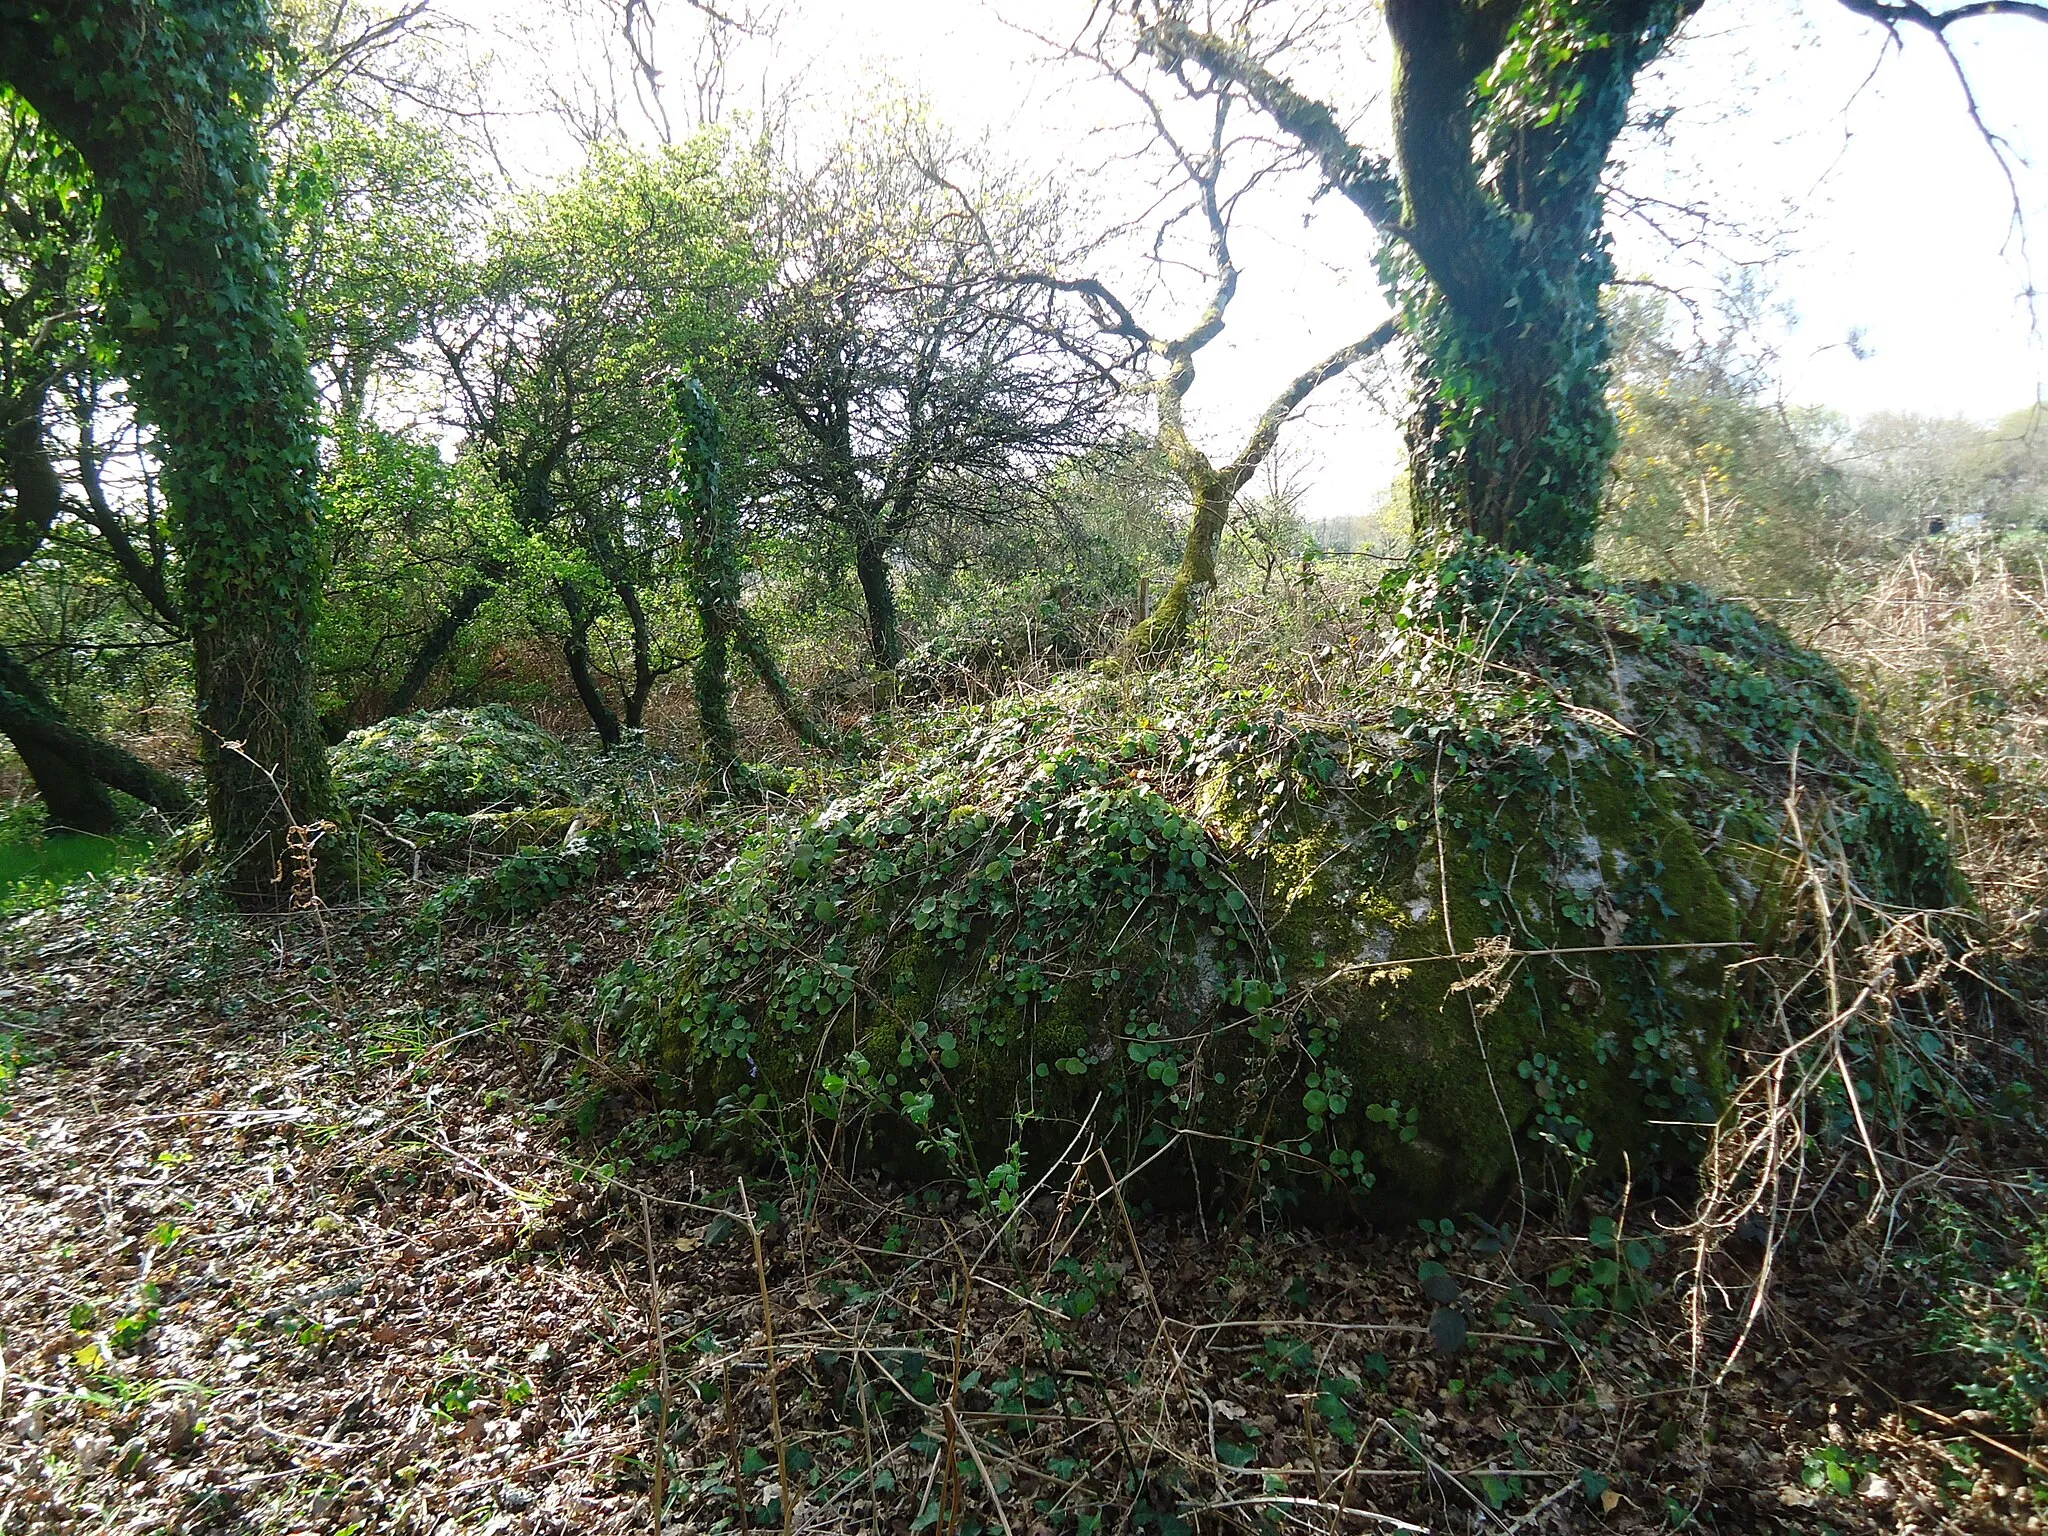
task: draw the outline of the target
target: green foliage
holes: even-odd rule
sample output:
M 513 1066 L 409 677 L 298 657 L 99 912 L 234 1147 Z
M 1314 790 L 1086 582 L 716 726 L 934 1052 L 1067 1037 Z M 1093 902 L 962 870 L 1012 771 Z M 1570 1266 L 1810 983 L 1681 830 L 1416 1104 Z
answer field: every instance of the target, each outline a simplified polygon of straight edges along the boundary
M 343 799 L 357 813 L 400 824 L 436 814 L 465 816 L 475 812 L 573 804 L 579 785 L 573 758 L 557 738 L 507 706 L 495 705 L 466 710 L 445 710 L 402 716 L 352 733 L 331 753 L 336 782 Z
M 375 715 L 448 605 L 473 582 L 504 583 L 517 592 L 543 583 L 554 562 L 547 549 L 518 526 L 495 487 L 471 460 L 448 463 L 433 444 L 416 433 L 392 431 L 344 418 L 335 423 L 321 485 L 336 557 L 315 639 L 322 718 L 345 723 Z M 480 682 L 494 646 L 524 632 L 515 605 L 501 599 L 471 617 L 444 662 L 457 689 Z
M 409 351 L 437 309 L 455 297 L 465 258 L 464 245 L 479 233 L 481 194 L 459 144 L 444 124 L 425 114 L 399 112 L 391 101 L 374 104 L 348 99 L 320 74 L 327 60 L 292 53 L 290 86 L 297 98 L 272 142 L 282 262 L 290 302 L 337 417 L 345 429 L 360 425 L 370 385 L 380 372 L 406 364 Z
M 435 330 L 466 432 L 463 458 L 489 483 L 524 548 L 477 560 L 478 579 L 509 592 L 529 627 L 562 649 L 592 721 L 609 743 L 638 725 L 656 683 L 690 661 L 696 629 L 685 589 L 689 542 L 676 537 L 672 496 L 673 379 L 686 372 L 719 399 L 732 462 L 741 463 L 760 432 L 747 399 L 758 341 L 748 315 L 768 272 L 753 230 L 762 190 L 759 163 L 721 134 L 707 130 L 687 143 L 644 154 L 606 148 L 557 191 L 523 201 L 492 230 L 486 252 L 466 276 L 466 291 L 437 317 Z M 604 684 L 614 685 L 619 704 L 607 703 Z
M 100 205 L 77 149 L 52 132 L 18 94 L 0 85 L 0 137 L 6 142 L 0 168 L 0 267 L 7 275 L 8 323 L 0 328 L 0 398 L 7 402 L 9 435 L 24 415 L 39 420 L 51 381 L 91 345 L 87 320 L 98 303 L 105 280 L 104 259 L 90 238 Z M 33 554 L 48 529 L 18 525 L 27 508 L 18 493 L 0 513 L 0 571 Z M 14 449 L 9 443 L 10 475 Z
M 1869 1476 L 1877 1470 L 1879 1462 L 1875 1456 L 1856 1452 L 1840 1445 L 1826 1444 L 1803 1456 L 1801 1468 L 1801 1483 L 1807 1489 L 1846 1499 L 1853 1495 L 1860 1480 Z
M 2048 530 L 2048 436 L 2043 433 L 2040 406 L 2015 412 L 1990 426 L 1974 421 L 1884 413 L 1859 421 L 1846 445 L 1845 477 L 1865 520 L 1888 535 L 1924 536 L 1936 519 L 1955 532 L 1966 518 L 1981 518 L 1991 531 Z
M 926 635 L 897 668 L 899 697 L 909 701 L 934 700 L 1000 689 L 1007 678 L 1036 671 L 1067 669 L 1108 652 L 1122 631 L 1113 621 L 1123 610 L 1111 607 L 1109 623 L 1102 612 L 1115 598 L 1105 593 L 1091 594 L 1064 580 L 1030 577 L 1000 584 L 957 583 L 952 600 L 926 628 Z
M 2010 1228 L 1946 1199 L 1932 1204 L 1919 1250 L 1908 1255 L 1903 1265 L 1933 1299 L 1927 1320 L 1931 1340 L 1963 1372 L 1956 1389 L 2016 1435 L 2032 1437 L 2048 1426 L 2048 1223 L 2036 1218 Z
M 777 520 L 802 533 L 813 561 L 850 562 L 861 592 L 872 661 L 887 670 L 901 661 L 896 589 L 898 556 L 944 570 L 994 530 L 1018 531 L 1042 523 L 1043 478 L 1098 447 L 1115 425 L 1121 384 L 1108 360 L 1115 347 L 1067 293 L 1013 275 L 1062 271 L 1073 251 L 1065 201 L 1057 189 L 1032 185 L 981 147 L 961 145 L 918 103 L 869 103 L 856 129 L 815 168 L 787 167 L 774 184 L 770 234 L 777 276 L 765 295 L 766 382 L 774 448 L 760 462 Z
M 922 560 L 909 587 L 909 625 L 919 639 L 897 669 L 899 697 L 910 700 L 979 695 L 1021 675 L 1063 669 L 1113 652 L 1133 617 L 1140 577 L 1157 575 L 1178 560 L 1180 539 L 1166 511 L 1174 499 L 1168 470 L 1157 453 L 1123 441 L 1060 466 L 1045 478 L 1042 513 L 980 531 L 979 537 L 955 529 L 941 546 L 910 545 L 912 556 Z
M 663 841 L 650 824 L 617 819 L 601 811 L 579 819 L 559 846 L 522 846 L 486 871 L 449 882 L 423 905 L 422 918 L 430 922 L 457 916 L 483 921 L 498 921 L 526 916 L 605 876 L 640 869 L 660 855 Z
M 1738 597 L 1802 631 L 1833 611 L 1857 559 L 1871 550 L 1874 530 L 1852 482 L 1831 454 L 1832 423 L 1811 413 L 1788 412 L 1773 396 L 1766 360 L 1749 354 L 1742 316 L 1710 345 L 1686 351 L 1667 338 L 1663 305 L 1630 299 L 1612 304 L 1619 350 L 1613 397 L 1622 435 L 1607 492 L 1599 545 L 1602 568 L 1621 574 L 1664 577 L 1698 583 L 1728 597 Z M 1737 294 L 1744 307 L 1755 298 Z

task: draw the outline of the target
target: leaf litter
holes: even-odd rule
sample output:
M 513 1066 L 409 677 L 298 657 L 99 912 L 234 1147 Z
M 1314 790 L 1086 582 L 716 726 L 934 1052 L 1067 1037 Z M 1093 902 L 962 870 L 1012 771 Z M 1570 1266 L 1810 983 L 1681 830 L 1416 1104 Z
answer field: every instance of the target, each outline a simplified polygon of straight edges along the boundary
M 1688 1256 L 1655 1238 L 1687 1217 L 1652 1201 L 1418 1230 L 1305 1231 L 1130 1209 L 1086 1148 L 1008 1211 L 864 1180 L 778 1185 L 698 1156 L 653 1156 L 617 1135 L 646 1092 L 565 1027 L 673 897 L 673 869 L 571 898 L 514 929 L 421 929 L 414 900 L 255 923 L 228 918 L 163 876 L 92 889 L 0 930 L 0 1048 L 16 1062 L 0 1100 L 0 1532 L 625 1532 L 757 1529 L 966 1533 L 1338 1530 L 2036 1530 L 2033 1455 L 1941 1399 L 1901 1282 L 1846 1189 L 1837 1219 L 1781 1253 L 1767 1317 L 1724 1379 L 1697 1375 L 1679 1297 Z M 1751 1279 L 1739 1242 L 1719 1258 L 1729 1338 Z

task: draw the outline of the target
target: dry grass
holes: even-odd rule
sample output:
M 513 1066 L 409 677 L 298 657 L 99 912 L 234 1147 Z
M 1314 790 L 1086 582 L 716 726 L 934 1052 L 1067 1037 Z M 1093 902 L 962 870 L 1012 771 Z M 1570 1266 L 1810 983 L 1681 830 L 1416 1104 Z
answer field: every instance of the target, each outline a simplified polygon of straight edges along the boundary
M 1872 577 L 1865 597 L 1816 639 L 1870 702 L 1877 729 L 1897 750 L 1909 778 L 1943 816 L 1953 844 L 1988 919 L 2024 945 L 2048 908 L 2048 537 L 1927 540 Z

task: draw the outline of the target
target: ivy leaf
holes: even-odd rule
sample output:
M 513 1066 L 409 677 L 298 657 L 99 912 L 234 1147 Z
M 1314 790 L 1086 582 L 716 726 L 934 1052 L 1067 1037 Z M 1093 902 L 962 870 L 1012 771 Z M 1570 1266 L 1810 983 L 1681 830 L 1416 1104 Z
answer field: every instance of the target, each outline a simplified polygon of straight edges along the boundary
M 1418 1279 L 1425 1297 L 1440 1307 L 1448 1308 L 1455 1304 L 1462 1294 L 1460 1285 L 1441 1263 L 1426 1259 L 1419 1266 Z
M 1234 1443 L 1228 1440 L 1217 1440 L 1216 1451 L 1219 1460 L 1232 1467 L 1241 1468 L 1249 1466 L 1256 1457 L 1256 1447 Z
M 1462 1351 L 1467 1341 L 1468 1323 L 1462 1312 L 1447 1306 L 1439 1306 L 1432 1315 L 1429 1330 L 1433 1346 L 1441 1354 L 1454 1355 Z

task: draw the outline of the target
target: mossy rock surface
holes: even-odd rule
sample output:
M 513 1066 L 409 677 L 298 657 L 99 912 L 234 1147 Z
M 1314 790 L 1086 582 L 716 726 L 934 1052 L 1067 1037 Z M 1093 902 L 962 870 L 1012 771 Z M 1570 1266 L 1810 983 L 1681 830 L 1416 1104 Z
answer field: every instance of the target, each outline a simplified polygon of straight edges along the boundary
M 449 709 L 400 716 L 354 732 L 332 750 L 330 759 L 338 792 L 351 811 L 387 822 L 413 821 L 432 816 L 456 816 L 567 807 L 576 803 L 578 784 L 574 756 L 558 738 L 506 706 L 492 705 L 469 709 Z
M 1071 1147 L 1097 1144 L 1144 1195 L 1404 1216 L 1489 1209 L 1521 1178 L 1560 1185 L 1588 1169 L 1648 1171 L 1692 1157 L 1726 1087 L 1725 1047 L 1743 1006 L 1726 967 L 1759 947 L 1797 945 L 1786 807 L 1797 771 L 1802 835 L 1838 850 L 1854 877 L 1887 902 L 1950 902 L 1961 894 L 1943 848 L 1828 667 L 1743 611 L 1683 588 L 1595 585 L 1456 547 L 1389 578 L 1347 649 L 1320 657 L 1315 695 L 1290 657 L 1262 685 L 1195 666 L 1140 682 L 1074 681 L 1032 698 L 936 717 L 856 795 L 756 838 L 722 872 L 688 892 L 654 949 L 615 989 L 633 1047 L 655 1063 L 704 1131 L 742 1149 L 881 1165 L 908 1177 L 960 1175 L 998 1193 Z

